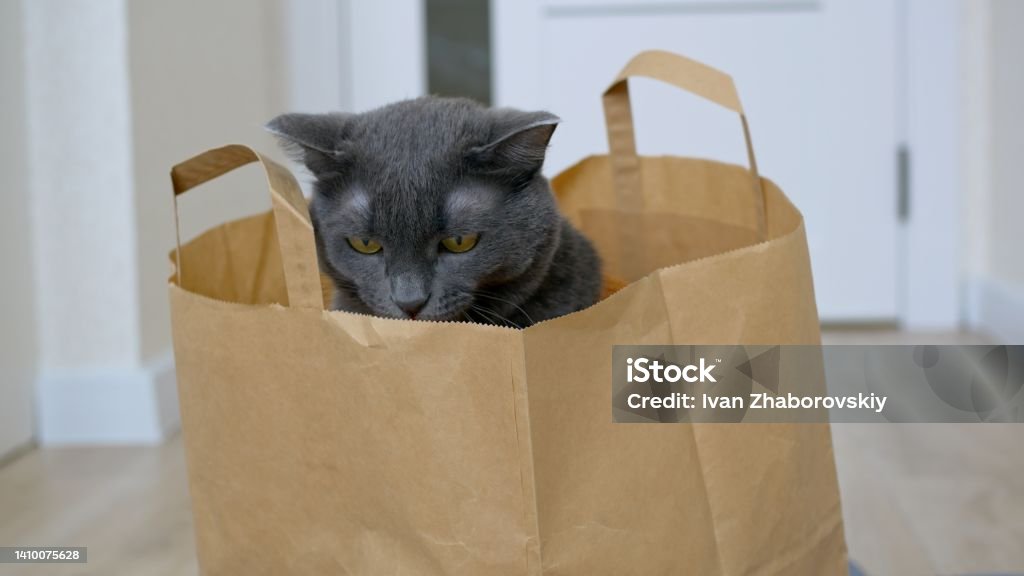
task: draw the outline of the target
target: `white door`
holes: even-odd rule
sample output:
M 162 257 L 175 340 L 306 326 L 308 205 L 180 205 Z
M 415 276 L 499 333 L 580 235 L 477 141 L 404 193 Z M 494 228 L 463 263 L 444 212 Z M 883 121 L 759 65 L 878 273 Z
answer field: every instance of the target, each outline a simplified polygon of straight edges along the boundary
M 897 148 L 900 137 L 897 28 L 899 3 L 888 0 L 682 0 L 655 2 L 600 0 L 492 0 L 493 104 L 547 109 L 564 119 L 553 139 L 546 170 L 552 175 L 587 155 L 607 152 L 600 94 L 631 56 L 647 48 L 674 51 L 721 69 L 734 77 L 748 116 L 761 173 L 778 183 L 805 215 L 820 315 L 824 321 L 892 320 L 897 318 Z M 644 154 L 680 154 L 746 164 L 740 125 L 735 115 L 665 85 L 639 79 L 630 84 L 640 151 Z

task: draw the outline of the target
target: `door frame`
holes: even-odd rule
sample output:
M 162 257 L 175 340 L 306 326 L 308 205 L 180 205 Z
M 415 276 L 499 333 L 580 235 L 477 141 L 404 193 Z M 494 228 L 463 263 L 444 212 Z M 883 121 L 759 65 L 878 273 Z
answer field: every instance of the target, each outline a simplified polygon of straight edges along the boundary
M 425 94 L 427 85 L 425 0 L 389 0 L 385 2 L 368 2 L 361 0 L 283 0 L 282 11 L 288 84 L 288 106 L 294 111 L 321 112 L 329 110 L 364 111 L 388 102 Z
M 900 264 L 897 274 L 897 318 L 892 319 L 905 329 L 957 329 L 962 319 L 959 201 L 962 186 L 961 119 L 964 113 L 960 101 L 962 63 L 960 58 L 964 8 L 959 0 L 897 0 L 903 32 L 898 66 L 904 70 L 899 98 L 903 112 L 893 153 L 902 145 L 909 151 L 909 217 L 898 223 L 897 260 Z M 542 25 L 551 4 L 550 0 L 491 0 L 492 90 L 495 106 L 542 107 L 540 82 L 522 81 L 540 70 L 543 60 Z M 621 12 L 639 8 L 622 0 L 593 0 L 605 10 Z M 953 118 L 954 122 L 934 122 L 932 118 Z M 895 181 L 893 211 L 897 209 Z

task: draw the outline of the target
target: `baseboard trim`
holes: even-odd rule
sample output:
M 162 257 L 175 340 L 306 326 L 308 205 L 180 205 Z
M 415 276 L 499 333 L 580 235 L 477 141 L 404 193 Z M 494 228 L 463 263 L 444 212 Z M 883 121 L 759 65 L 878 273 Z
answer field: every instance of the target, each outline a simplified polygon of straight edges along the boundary
M 28 441 L 17 445 L 0 454 L 0 469 L 12 463 L 17 460 L 22 456 L 37 448 L 36 440 L 32 439 Z
M 1017 288 L 1006 283 L 988 278 L 976 278 L 968 283 L 967 321 L 970 327 L 991 337 L 999 344 L 1024 344 L 1024 288 Z
M 48 371 L 40 376 L 37 387 L 38 424 L 38 441 L 43 446 L 78 444 L 132 444 L 151 445 L 161 443 L 180 428 L 173 354 L 169 351 L 138 367 Z

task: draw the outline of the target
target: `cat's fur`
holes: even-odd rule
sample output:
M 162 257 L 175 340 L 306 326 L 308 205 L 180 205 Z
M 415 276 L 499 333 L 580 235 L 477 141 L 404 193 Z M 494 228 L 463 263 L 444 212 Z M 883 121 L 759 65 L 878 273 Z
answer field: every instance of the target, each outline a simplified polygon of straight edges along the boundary
M 600 261 L 591 244 L 558 211 L 547 180 L 541 174 L 546 148 L 559 119 L 548 113 L 486 108 L 467 99 L 425 97 L 396 103 L 362 114 L 283 114 L 266 125 L 315 177 L 311 211 L 322 268 L 336 284 L 334 308 L 389 317 L 471 321 L 521 327 L 585 308 L 598 300 L 601 288 Z M 448 236 L 479 234 L 477 245 L 466 253 L 448 253 L 439 243 Z M 370 256 L 356 251 L 347 241 L 351 237 L 373 239 L 384 248 Z M 423 305 L 409 307 L 409 300 Z

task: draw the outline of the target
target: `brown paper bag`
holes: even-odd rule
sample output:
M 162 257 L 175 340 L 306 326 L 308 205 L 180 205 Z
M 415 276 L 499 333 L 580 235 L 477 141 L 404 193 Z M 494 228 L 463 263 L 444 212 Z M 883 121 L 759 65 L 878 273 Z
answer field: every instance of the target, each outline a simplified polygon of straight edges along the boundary
M 599 247 L 610 275 L 630 283 L 590 309 L 521 330 L 471 324 L 393 320 L 325 310 L 309 216 L 295 180 L 286 170 L 240 145 L 211 150 L 172 169 L 175 195 L 242 165 L 259 161 L 268 175 L 274 211 L 219 226 L 182 246 L 170 292 L 182 418 L 200 564 L 203 574 L 460 574 L 473 575 L 838 574 L 846 571 L 844 536 L 829 429 L 825 425 L 712 424 L 615 424 L 611 422 L 611 349 L 614 344 L 818 344 L 819 330 L 802 216 L 773 183 L 759 177 L 745 124 L 751 169 L 684 157 L 636 157 L 626 77 L 647 76 L 677 85 L 743 115 L 730 77 L 667 52 L 647 52 L 632 60 L 604 96 L 612 154 L 587 158 L 553 180 L 562 209 Z

